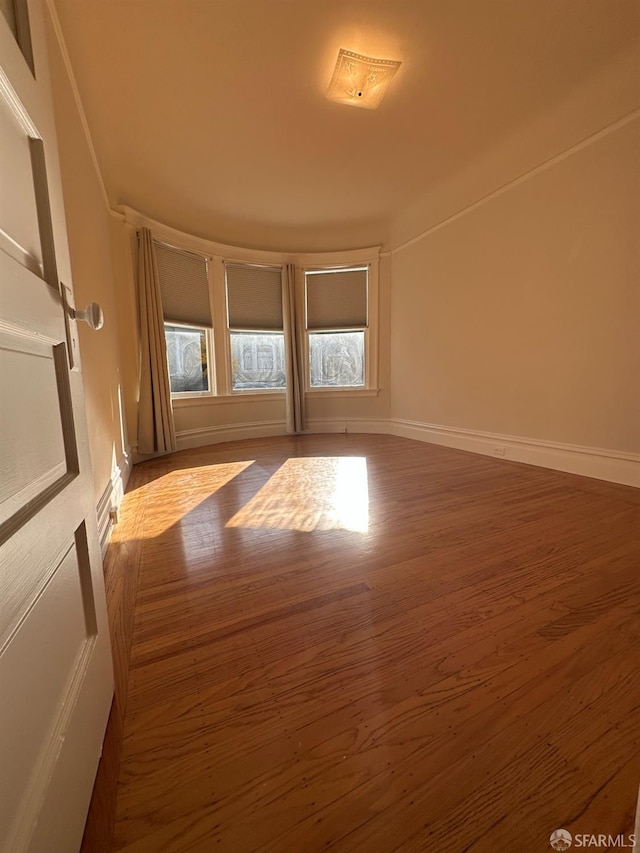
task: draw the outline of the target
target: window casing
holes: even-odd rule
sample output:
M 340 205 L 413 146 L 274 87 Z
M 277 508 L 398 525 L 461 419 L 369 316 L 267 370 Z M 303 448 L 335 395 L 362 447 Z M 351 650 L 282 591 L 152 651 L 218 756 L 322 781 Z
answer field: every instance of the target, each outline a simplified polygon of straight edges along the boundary
M 304 324 L 303 328 L 305 375 L 305 390 L 310 393 L 353 393 L 376 390 L 377 384 L 377 263 L 348 267 L 326 267 L 304 270 L 303 283 Z
M 154 245 L 163 307 L 165 338 L 172 398 L 178 399 L 190 397 L 211 396 L 215 393 L 215 373 L 213 359 L 213 313 L 211 309 L 209 266 L 208 258 L 155 240 Z
M 268 266 L 226 262 L 225 267 L 225 281 L 229 351 L 229 377 L 231 394 L 239 394 L 273 391 L 277 392 L 286 389 L 286 375 L 282 285 L 282 268 Z

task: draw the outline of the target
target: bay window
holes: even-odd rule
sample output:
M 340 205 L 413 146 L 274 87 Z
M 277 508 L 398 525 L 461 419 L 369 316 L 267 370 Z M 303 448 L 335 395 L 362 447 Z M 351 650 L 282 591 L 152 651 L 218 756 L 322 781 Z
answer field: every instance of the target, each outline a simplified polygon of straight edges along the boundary
M 290 380 L 293 394 L 328 395 L 373 395 L 377 394 L 378 248 L 350 252 L 299 254 L 234 249 L 163 228 L 153 239 L 162 303 L 166 349 L 172 398 L 182 406 L 197 406 L 220 397 L 251 396 L 255 399 L 284 393 Z

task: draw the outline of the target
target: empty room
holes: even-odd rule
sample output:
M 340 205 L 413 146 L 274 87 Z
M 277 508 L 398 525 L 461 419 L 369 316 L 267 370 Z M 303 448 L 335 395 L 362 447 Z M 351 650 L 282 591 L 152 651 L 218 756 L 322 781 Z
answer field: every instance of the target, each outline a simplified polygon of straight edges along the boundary
M 640 4 L 634 0 L 4 0 L 0 4 L 0 401 L 0 853 L 315 853 L 408 853 L 633 849 L 640 823 Z

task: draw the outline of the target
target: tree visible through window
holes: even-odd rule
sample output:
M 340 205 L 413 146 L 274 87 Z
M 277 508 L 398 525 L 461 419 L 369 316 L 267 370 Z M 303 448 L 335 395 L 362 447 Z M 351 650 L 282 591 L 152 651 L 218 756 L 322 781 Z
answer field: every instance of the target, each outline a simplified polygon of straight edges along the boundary
M 305 269 L 303 257 L 296 258 L 295 274 L 289 268 L 283 273 L 285 260 L 277 253 L 264 253 L 266 264 L 230 260 L 179 247 L 154 239 L 162 303 L 171 394 L 177 397 L 226 395 L 256 391 L 284 391 L 287 385 L 287 357 L 300 372 L 292 371 L 292 377 L 299 376 L 306 391 L 339 389 L 368 391 L 377 384 L 377 261 L 362 261 L 359 265 L 331 266 L 331 256 L 318 268 Z M 242 256 L 242 250 L 229 250 L 232 257 Z
M 309 335 L 310 382 L 312 387 L 334 386 L 353 387 L 361 386 L 365 384 L 364 365 L 364 331 L 354 331 L 353 332 L 323 333 L 314 333 Z
M 172 393 L 191 392 L 203 392 L 209 390 L 208 366 L 206 335 L 206 330 L 182 327 L 165 324 L 165 332 L 171 391 Z
M 346 388 L 363 387 L 366 383 L 365 356 L 368 325 L 368 268 L 361 268 L 307 271 L 305 275 L 306 319 L 309 359 L 309 387 L 341 387 Z
M 230 335 L 232 368 L 232 386 L 234 390 L 278 389 L 286 386 L 284 334 L 276 332 L 263 333 L 231 331 Z

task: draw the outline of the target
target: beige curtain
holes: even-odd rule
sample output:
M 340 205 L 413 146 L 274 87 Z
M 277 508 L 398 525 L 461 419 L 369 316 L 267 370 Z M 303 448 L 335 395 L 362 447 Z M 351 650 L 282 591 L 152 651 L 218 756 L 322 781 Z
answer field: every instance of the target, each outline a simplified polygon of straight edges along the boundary
M 303 370 L 299 332 L 296 288 L 295 283 L 295 264 L 286 264 L 283 268 L 283 312 L 286 354 L 286 416 L 287 432 L 292 433 L 301 433 L 304 429 L 304 393 Z
M 152 236 L 148 228 L 142 228 L 139 232 L 138 259 L 138 297 L 140 332 L 140 387 L 138 413 L 138 453 L 147 454 L 175 451 L 177 447 L 170 390 L 160 286 Z

